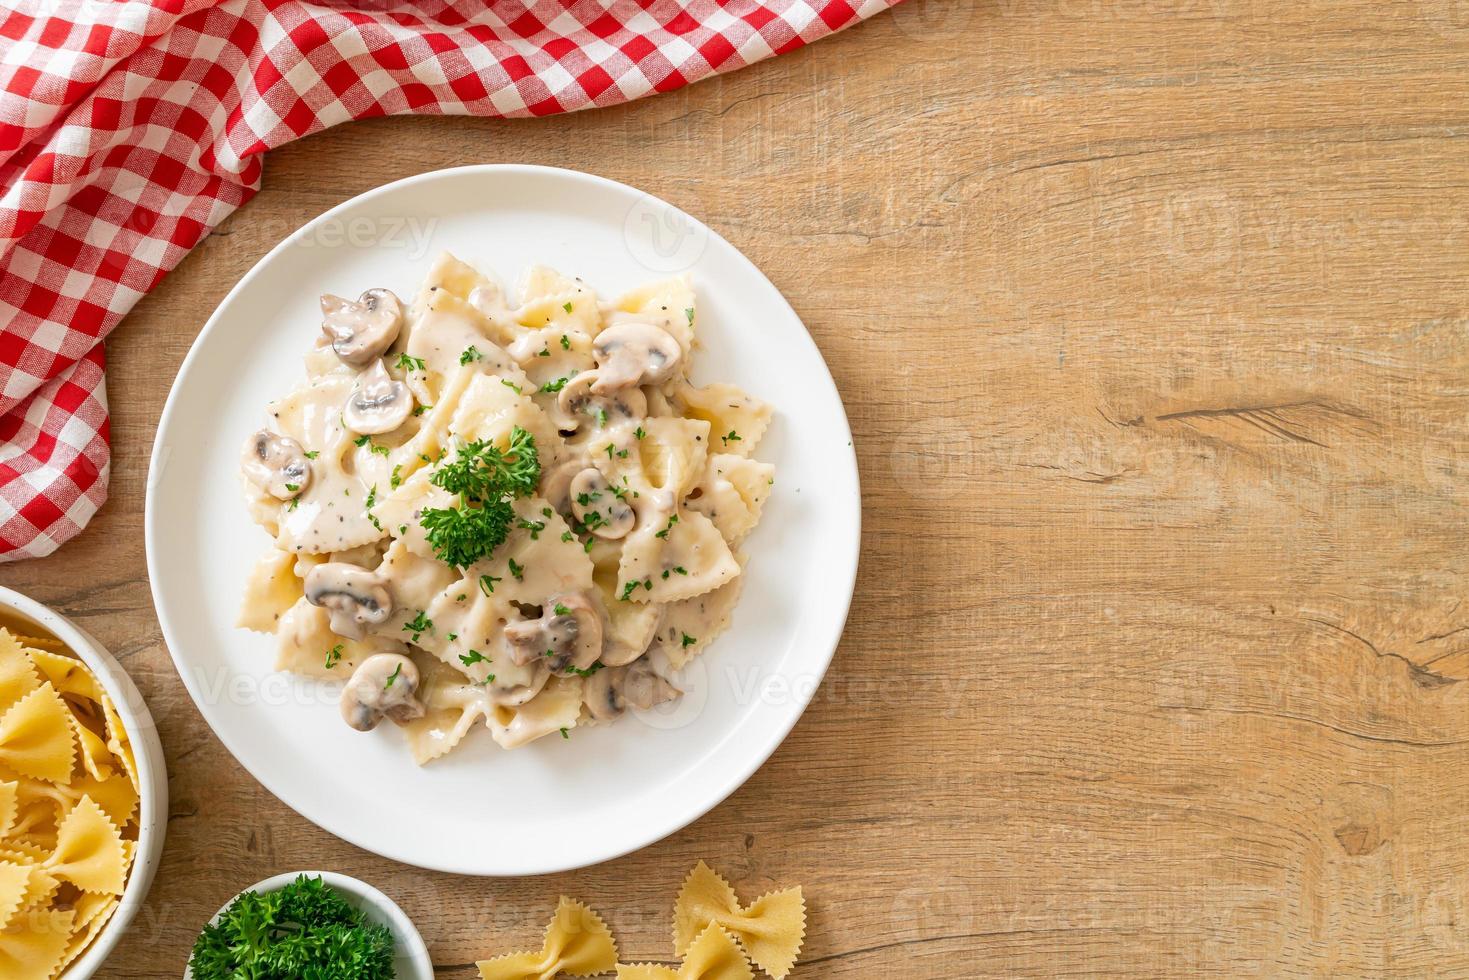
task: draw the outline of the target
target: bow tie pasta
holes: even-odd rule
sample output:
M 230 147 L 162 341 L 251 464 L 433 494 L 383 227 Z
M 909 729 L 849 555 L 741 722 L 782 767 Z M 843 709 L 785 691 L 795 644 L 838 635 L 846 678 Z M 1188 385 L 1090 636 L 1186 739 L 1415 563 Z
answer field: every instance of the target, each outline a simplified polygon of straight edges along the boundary
M 697 322 L 693 290 L 684 278 L 653 283 L 606 304 L 583 283 L 542 267 L 529 270 L 515 300 L 479 271 L 447 254 L 440 257 L 410 304 L 379 288 L 357 298 L 322 297 L 321 334 L 306 359 L 306 383 L 267 407 L 267 425 L 247 438 L 241 460 L 248 511 L 274 541 L 249 578 L 239 625 L 275 636 L 277 669 L 345 682 L 340 707 L 346 724 L 367 731 L 386 718 L 399 726 L 420 765 L 451 751 L 470 730 L 482 726 L 506 749 L 680 697 L 677 673 L 729 624 L 746 561 L 738 546 L 758 522 L 773 482 L 773 468 L 753 455 L 771 419 L 771 408 L 728 384 L 695 387 L 688 379 Z
M 136 850 L 138 786 L 131 746 L 110 699 L 85 663 L 67 654 L 55 640 L 19 637 L 0 627 L 0 976 L 31 979 L 55 977 L 85 951 L 115 911 L 125 888 Z
M 605 973 L 614 969 L 617 962 L 617 948 L 610 931 L 601 918 L 587 906 L 563 896 L 547 929 L 540 952 L 513 953 L 475 963 L 483 980 L 548 980 L 561 975 L 579 977 Z

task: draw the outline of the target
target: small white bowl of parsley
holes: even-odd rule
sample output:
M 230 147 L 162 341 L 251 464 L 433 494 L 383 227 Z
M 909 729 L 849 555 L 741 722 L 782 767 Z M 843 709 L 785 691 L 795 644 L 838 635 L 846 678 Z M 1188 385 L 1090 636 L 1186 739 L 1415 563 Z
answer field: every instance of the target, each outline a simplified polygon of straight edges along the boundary
M 209 921 L 195 943 L 184 980 L 236 980 L 245 976 L 254 980 L 434 980 L 433 966 L 422 938 L 405 913 L 382 892 L 352 877 L 332 872 L 309 871 L 278 875 L 260 882 L 237 895 Z

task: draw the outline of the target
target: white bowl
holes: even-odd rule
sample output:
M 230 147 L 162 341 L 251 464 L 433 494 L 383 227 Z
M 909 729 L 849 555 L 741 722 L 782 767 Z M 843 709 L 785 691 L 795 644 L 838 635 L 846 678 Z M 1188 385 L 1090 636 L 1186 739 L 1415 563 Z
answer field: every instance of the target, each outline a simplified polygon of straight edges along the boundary
M 134 750 L 138 774 L 140 802 L 138 844 L 134 861 L 119 907 L 85 953 L 61 975 L 61 980 L 86 980 L 95 974 L 122 937 L 145 899 L 161 856 L 167 824 L 166 765 L 156 726 L 138 690 L 119 664 L 96 639 L 66 618 L 38 602 L 12 590 L 0 586 L 0 612 L 35 627 L 37 632 L 61 640 L 90 668 L 115 704 Z
M 210 919 L 211 924 L 216 922 L 234 900 L 246 891 L 271 892 L 280 889 L 302 874 L 323 879 L 325 883 L 343 894 L 351 904 L 365 912 L 372 923 L 386 925 L 392 933 L 395 945 L 394 969 L 397 980 L 434 980 L 434 969 L 424 941 L 412 922 L 398 905 L 376 888 L 350 876 L 328 871 L 300 871 L 277 875 L 259 882 L 237 894 Z M 192 980 L 192 972 L 186 966 L 184 980 Z

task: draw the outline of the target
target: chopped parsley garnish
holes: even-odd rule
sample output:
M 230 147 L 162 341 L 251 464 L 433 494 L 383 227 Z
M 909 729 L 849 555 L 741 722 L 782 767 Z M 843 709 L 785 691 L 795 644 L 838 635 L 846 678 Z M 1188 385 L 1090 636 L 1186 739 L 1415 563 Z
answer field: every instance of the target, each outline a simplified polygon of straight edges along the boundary
M 569 732 L 568 728 L 563 727 L 559 729 L 561 736 L 564 740 L 569 740 L 570 738 Z
M 427 411 L 432 408 L 432 406 L 421 404 L 414 406 L 412 414 L 416 417 L 423 415 Z
M 655 533 L 655 538 L 667 539 L 670 531 L 678 521 L 678 514 L 671 514 L 666 525 L 661 531 Z
M 561 539 L 562 542 L 570 542 L 574 540 L 574 536 L 570 530 L 563 532 Z
M 726 445 L 731 442 L 742 441 L 741 438 L 735 430 L 731 430 L 727 435 L 721 437 L 722 442 Z
M 525 566 L 519 565 L 512 557 L 508 561 L 509 570 L 512 576 L 518 581 L 523 581 Z
M 424 611 L 420 610 L 415 617 L 403 625 L 403 631 L 412 633 L 412 640 L 416 643 L 422 633 L 433 630 L 433 622 L 426 615 Z
M 472 362 L 481 360 L 484 356 L 475 346 L 471 345 L 464 350 L 460 356 L 459 361 L 460 365 L 466 365 Z
M 364 504 L 364 509 L 369 520 L 377 530 L 382 531 L 383 529 L 379 519 L 370 512 L 376 504 L 377 489 L 375 483 L 370 489 Z
M 606 410 L 600 407 L 595 414 L 599 427 L 605 428 L 608 421 L 608 416 Z
M 393 672 L 387 679 L 384 686 L 384 690 L 390 689 L 401 674 L 401 670 L 402 664 L 400 663 L 395 666 L 395 670 Z
M 514 391 L 518 395 L 522 393 L 522 389 L 517 385 L 507 379 L 500 379 L 500 383 Z
M 494 587 L 496 583 L 502 580 L 502 577 L 496 577 L 488 574 L 480 575 L 479 584 L 481 591 L 487 596 L 494 594 Z
M 564 303 L 562 309 L 567 313 L 573 312 L 573 303 L 569 301 Z
M 512 510 L 507 501 L 498 500 L 476 505 L 462 498 L 459 508 L 433 508 L 424 511 L 421 520 L 429 545 L 439 559 L 457 568 L 466 568 L 494 551 L 508 534 Z
M 422 521 L 430 545 L 439 559 L 462 569 L 491 554 L 505 539 L 516 516 L 510 500 L 534 493 L 540 474 L 540 466 L 533 435 L 516 425 L 512 430 L 508 450 L 502 451 L 488 440 L 476 440 L 461 447 L 453 461 L 440 466 L 430 479 L 433 484 L 459 496 L 458 508 L 430 508 L 423 513 Z
M 694 322 L 694 316 L 695 312 L 694 308 L 686 308 L 684 312 L 689 326 L 692 327 Z
M 561 603 L 556 603 L 553 608 L 555 615 L 560 616 L 570 615 L 570 609 Z
M 343 652 L 343 645 L 339 643 L 329 650 L 326 655 L 325 664 L 325 669 L 333 669 L 340 660 Z
M 588 677 L 603 669 L 605 665 L 600 660 L 595 662 L 588 668 L 584 669 L 573 666 L 569 666 L 565 668 L 566 672 L 573 675 L 583 677 Z
M 686 633 L 682 633 L 681 638 L 681 647 L 686 648 L 697 642 L 697 638 L 691 636 Z
M 312 450 L 308 451 L 305 451 L 304 454 L 306 458 L 312 460 L 316 459 L 319 455 L 319 451 Z
M 541 393 L 556 393 L 561 391 L 570 379 L 569 375 L 544 384 L 539 387 L 538 391 Z
M 412 357 L 405 352 L 400 354 L 395 364 L 396 367 L 405 370 L 417 370 L 421 371 L 427 369 L 424 360 L 420 358 Z
M 458 637 L 458 634 L 454 632 L 450 632 L 447 636 L 447 641 L 451 643 L 456 641 Z
M 460 655 L 458 659 L 466 666 L 481 662 L 490 662 L 490 658 L 475 650 L 471 649 L 468 654 Z
M 390 488 L 395 489 L 401 485 L 401 463 L 394 467 L 390 476 Z
M 295 493 L 300 490 L 300 486 L 297 484 L 286 483 L 285 488 L 290 492 Z
M 623 602 L 629 600 L 633 592 L 639 587 L 644 585 L 644 581 L 635 580 L 627 582 L 624 587 L 623 591 L 619 597 Z
M 566 334 L 562 334 L 559 342 L 563 350 L 569 350 L 571 346 L 568 336 Z
M 640 425 L 634 430 L 634 435 L 638 440 L 642 440 L 646 436 L 646 432 Z
M 385 457 L 389 455 L 391 451 L 388 447 L 379 445 L 372 442 L 370 436 L 366 435 L 361 435 L 352 441 L 358 447 L 367 447 L 373 453 L 381 455 Z
M 551 353 L 548 347 L 543 347 L 542 351 L 539 352 L 535 355 L 538 357 L 550 357 Z
M 517 527 L 529 531 L 532 540 L 538 540 L 539 533 L 545 529 L 545 523 L 540 521 L 529 521 L 522 518 L 518 520 Z

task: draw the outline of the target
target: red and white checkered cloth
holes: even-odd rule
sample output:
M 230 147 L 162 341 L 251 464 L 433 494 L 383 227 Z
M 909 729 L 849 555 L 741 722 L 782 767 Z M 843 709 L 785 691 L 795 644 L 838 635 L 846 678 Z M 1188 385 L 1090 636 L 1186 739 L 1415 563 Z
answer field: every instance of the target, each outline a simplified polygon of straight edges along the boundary
M 534 116 L 614 104 L 671 89 L 802 46 L 895 4 L 896 0 L 365 0 L 4 0 L 0 15 L 0 561 L 46 555 L 80 531 L 106 497 L 109 467 L 103 338 L 144 294 L 220 221 L 259 190 L 264 151 L 347 120 L 402 113 Z

